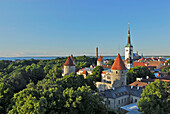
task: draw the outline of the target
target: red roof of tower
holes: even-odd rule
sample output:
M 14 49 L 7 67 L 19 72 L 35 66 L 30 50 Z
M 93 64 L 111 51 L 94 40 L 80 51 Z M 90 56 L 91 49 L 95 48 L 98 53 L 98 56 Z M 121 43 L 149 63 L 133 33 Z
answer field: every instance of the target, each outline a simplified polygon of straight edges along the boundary
M 125 64 L 124 63 L 121 58 L 120 54 L 119 53 L 116 59 L 111 68 L 111 70 L 126 70 Z
M 73 63 L 73 62 L 70 57 L 71 56 L 69 56 L 64 64 L 64 66 L 75 66 Z
M 70 57 L 73 62 L 74 60 L 72 53 Z
M 103 61 L 103 56 L 99 56 L 98 60 L 96 61 Z

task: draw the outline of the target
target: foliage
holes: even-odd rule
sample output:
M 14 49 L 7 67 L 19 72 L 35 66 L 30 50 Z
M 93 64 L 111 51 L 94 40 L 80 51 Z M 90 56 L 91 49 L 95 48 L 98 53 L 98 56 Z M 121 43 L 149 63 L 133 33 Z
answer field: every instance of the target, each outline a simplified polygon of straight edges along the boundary
M 170 70 L 170 66 L 167 66 L 163 68 L 162 71 L 163 72 L 169 72 Z
M 47 113 L 51 114 L 56 113 L 85 113 L 83 114 L 90 113 L 106 113 L 106 109 L 102 102 L 104 100 L 93 91 L 96 90 L 94 83 L 96 76 L 91 76 L 85 80 L 83 76 L 79 76 L 72 73 L 68 76 L 62 77 L 62 66 L 64 62 L 65 62 L 67 58 L 63 58 L 57 57 L 59 58 L 48 60 L 36 60 L 32 59 L 28 60 L 4 61 L 0 61 L 0 109 L 1 113 L 11 113 L 9 114 L 16 113 L 43 113 Z M 77 68 L 85 67 L 95 63 L 96 58 L 92 58 L 84 56 L 75 58 Z M 97 72 L 96 75 L 100 75 Z
M 28 84 L 26 89 L 23 90 L 18 93 L 15 94 L 12 100 L 10 107 L 9 113 L 38 113 L 36 114 L 43 113 L 47 113 L 51 114 L 56 113 L 67 113 L 76 114 L 80 113 L 84 114 L 95 113 L 106 113 L 106 109 L 103 103 L 102 104 L 103 99 L 96 93 L 93 93 L 90 87 L 86 86 L 86 82 L 82 79 L 83 77 L 77 75 L 71 74 L 63 78 L 52 80 L 54 79 L 42 79 L 44 80 L 38 82 L 36 85 L 33 83 Z
M 110 61 L 106 64 L 109 65 L 113 65 L 114 61 L 114 59 L 110 59 L 107 61 Z
M 96 81 L 101 81 L 101 74 L 103 70 L 104 70 L 102 66 L 96 66 L 92 71 L 92 75 L 95 76 L 96 76 Z
M 163 81 L 156 80 L 156 81 L 151 83 L 151 84 L 146 86 L 141 95 L 141 99 L 139 100 L 137 104 L 139 108 L 139 110 L 143 113 L 148 113 L 148 112 L 152 114 L 166 114 L 170 113 L 170 84 L 166 82 L 161 82 Z
M 82 56 L 76 57 L 76 68 L 81 68 L 88 67 L 93 64 L 96 64 L 97 59 L 93 57 L 93 58 L 88 57 L 84 55 L 85 56 Z
M 127 73 L 127 84 L 129 84 L 137 80 L 135 79 L 137 78 L 141 78 L 146 79 L 146 76 L 150 76 L 148 77 L 153 78 L 155 77 L 153 73 L 146 67 L 138 66 L 140 67 L 135 67 L 131 69 L 129 69 L 129 71 Z

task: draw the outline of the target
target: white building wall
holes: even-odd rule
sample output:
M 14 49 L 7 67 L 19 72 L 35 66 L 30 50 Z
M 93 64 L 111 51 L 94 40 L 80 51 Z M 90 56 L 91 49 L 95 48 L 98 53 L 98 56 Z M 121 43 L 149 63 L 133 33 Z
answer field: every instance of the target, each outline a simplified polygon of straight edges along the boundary
M 71 72 L 75 73 L 75 66 L 64 66 L 64 76 L 70 74 Z
M 125 61 L 128 57 L 129 59 L 131 55 L 131 60 L 132 58 L 133 60 L 133 47 L 125 47 Z M 131 50 L 131 54 L 129 57 L 129 53 Z

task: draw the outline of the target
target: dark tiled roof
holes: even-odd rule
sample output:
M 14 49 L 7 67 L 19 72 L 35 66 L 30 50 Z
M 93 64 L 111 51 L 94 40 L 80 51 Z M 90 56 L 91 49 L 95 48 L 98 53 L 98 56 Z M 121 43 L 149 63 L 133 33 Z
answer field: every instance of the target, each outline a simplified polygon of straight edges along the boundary
M 139 88 L 139 89 L 136 87 L 131 88 L 131 86 L 124 86 L 120 87 L 117 87 L 119 88 L 105 90 L 104 92 L 99 93 L 102 97 L 107 98 L 113 98 L 113 99 L 126 95 L 131 95 L 135 96 L 140 97 L 140 96 L 142 92 L 142 87 Z
M 116 59 L 111 68 L 111 70 L 126 70 L 125 64 L 124 63 L 121 58 L 120 54 L 119 53 Z

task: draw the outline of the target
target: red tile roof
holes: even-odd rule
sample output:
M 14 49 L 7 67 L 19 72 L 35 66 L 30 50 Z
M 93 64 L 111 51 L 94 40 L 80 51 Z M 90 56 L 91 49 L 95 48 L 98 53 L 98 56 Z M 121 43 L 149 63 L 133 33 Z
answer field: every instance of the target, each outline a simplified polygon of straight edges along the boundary
M 124 63 L 121 58 L 120 54 L 119 53 L 111 68 L 111 70 L 126 70 L 125 64 Z
M 159 65 L 163 62 L 159 61 L 150 61 L 148 65 L 149 66 L 156 66 L 157 70 L 159 66 Z
M 99 56 L 98 60 L 96 61 L 103 61 L 103 56 Z
M 83 74 L 87 74 L 88 73 L 85 69 L 82 73 Z
M 139 66 L 147 66 L 142 62 L 133 62 L 133 65 L 134 67 Z
M 70 57 L 71 56 L 69 56 L 64 64 L 64 66 L 75 66 L 73 63 L 73 62 Z
M 72 54 L 71 55 L 70 57 L 72 61 L 75 61 Z
M 106 74 L 106 71 L 102 71 L 102 74 Z
M 143 87 L 147 85 L 147 82 L 142 82 L 136 81 L 128 85 L 133 86 L 134 86 L 141 87 L 139 86 Z

